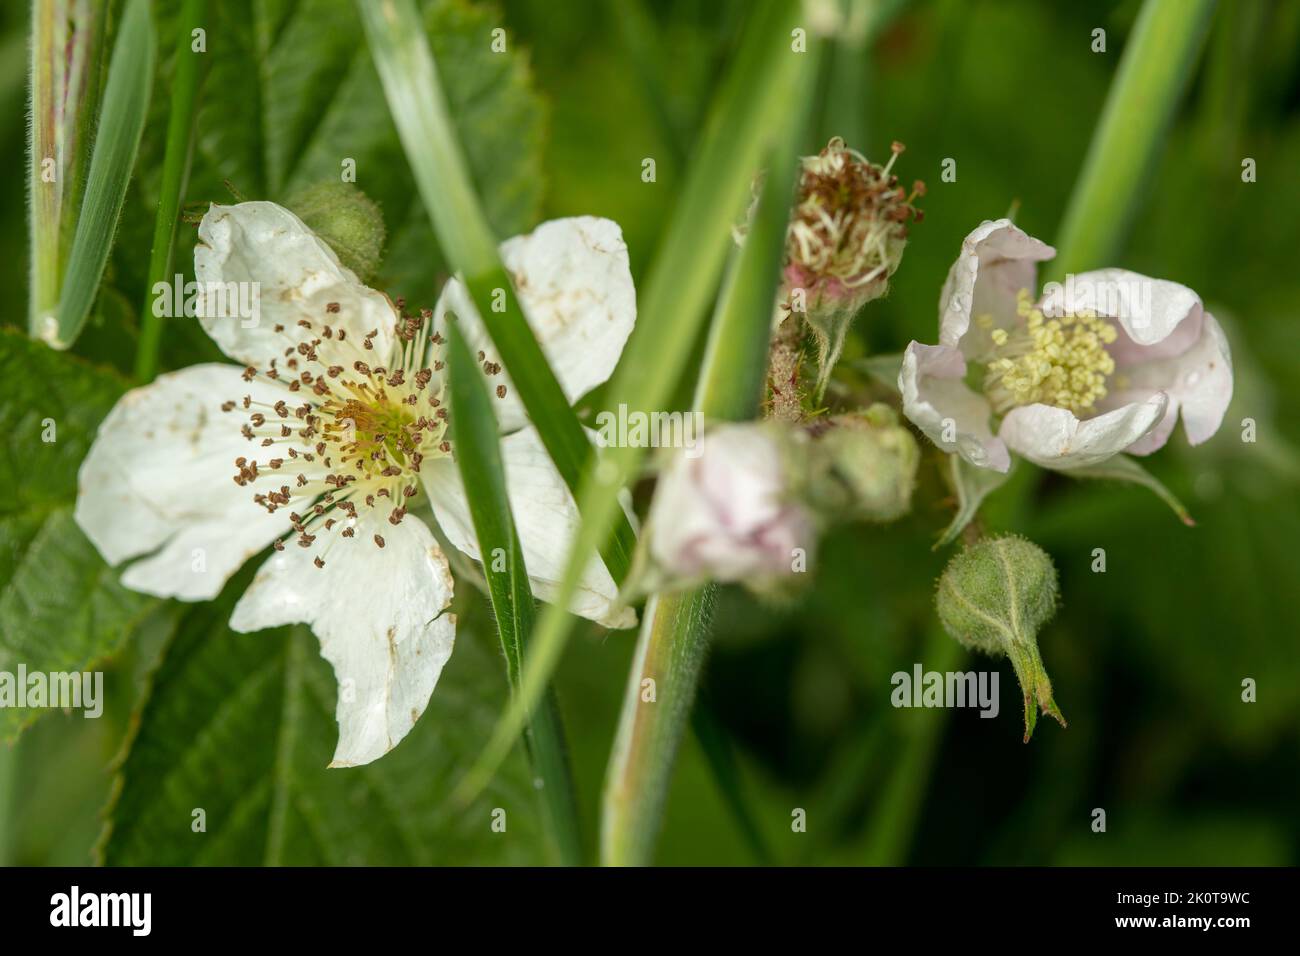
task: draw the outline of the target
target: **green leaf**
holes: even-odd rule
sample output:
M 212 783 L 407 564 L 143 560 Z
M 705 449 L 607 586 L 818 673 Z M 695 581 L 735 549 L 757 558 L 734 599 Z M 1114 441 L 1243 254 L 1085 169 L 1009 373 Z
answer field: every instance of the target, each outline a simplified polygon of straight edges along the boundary
M 98 854 L 107 865 L 426 865 L 443 863 L 516 864 L 542 862 L 539 808 L 522 755 L 517 752 L 480 801 L 467 808 L 453 807 L 445 799 L 452 773 L 477 750 L 499 705 L 503 685 L 490 656 L 464 628 L 427 709 L 408 737 L 382 760 L 361 768 L 326 770 L 338 731 L 334 719 L 336 681 L 310 632 L 302 626 L 252 634 L 235 634 L 225 626 L 232 601 L 248 574 L 236 579 L 223 600 L 191 610 L 163 655 L 125 757 Z M 506 832 L 493 832 L 493 811 L 505 811 Z
M 505 471 L 500 451 L 499 430 L 485 382 L 455 322 L 448 326 L 449 393 L 455 432 L 456 457 L 479 547 L 511 688 L 517 688 L 523 666 L 525 645 L 534 617 L 534 600 L 508 497 Z M 582 855 L 575 797 L 557 707 L 552 695 L 531 715 L 527 740 L 533 765 L 550 814 L 554 836 L 565 864 L 581 865 Z
M 1193 527 L 1196 523 L 1180 500 L 1161 482 L 1136 460 L 1126 455 L 1120 454 L 1099 464 L 1082 468 L 1074 468 L 1065 473 L 1073 477 L 1092 479 L 1113 480 L 1138 484 L 1151 490 L 1168 505 L 1183 524 Z
M 951 454 L 948 461 L 950 483 L 957 498 L 957 512 L 934 546 L 934 551 L 950 545 L 975 517 L 985 498 L 1004 484 L 1010 476 L 1011 471 L 1003 473 L 990 468 L 980 468 L 970 464 L 961 455 Z
M 0 508 L 0 670 L 14 670 L 20 662 L 31 672 L 86 670 L 114 652 L 159 601 L 124 589 L 73 521 L 78 469 L 102 420 L 124 389 L 119 378 L 10 332 L 0 333 L 0 374 L 7 385 L 0 407 L 0 481 L 8 490 Z M 10 740 L 47 710 L 0 708 L 0 741 Z
M 148 110 L 155 55 L 154 29 L 146 0 L 128 0 L 112 55 L 84 194 L 60 292 L 57 322 L 52 324 L 44 320 L 33 332 L 57 349 L 69 348 L 80 332 L 95 300 L 127 189 Z
M 563 479 L 576 496 L 583 467 L 593 456 L 591 444 L 547 362 L 515 295 L 505 295 L 505 311 L 493 307 L 499 292 L 514 288 L 498 257 L 495 237 L 481 207 L 452 121 L 447 98 L 412 0 L 392 0 L 383 4 L 359 3 L 371 51 L 421 197 L 452 268 L 460 273 L 534 426 Z M 600 550 L 614 579 L 621 582 L 630 564 L 635 535 L 624 514 L 606 519 L 615 532 L 608 544 L 602 534 Z

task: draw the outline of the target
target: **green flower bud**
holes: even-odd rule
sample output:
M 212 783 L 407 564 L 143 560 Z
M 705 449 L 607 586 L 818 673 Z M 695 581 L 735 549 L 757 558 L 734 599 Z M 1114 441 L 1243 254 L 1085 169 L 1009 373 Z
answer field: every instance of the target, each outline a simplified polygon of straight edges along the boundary
M 920 457 L 917 444 L 910 430 L 900 424 L 896 412 L 885 404 L 875 404 L 868 409 L 835 417 L 818 424 L 818 437 L 811 447 L 810 497 L 818 508 L 830 516 L 885 521 L 896 519 L 909 510 Z
M 1031 738 L 1040 708 L 1066 727 L 1066 722 L 1053 699 L 1052 688 L 1037 648 L 1037 631 L 1054 615 L 1058 599 L 1057 573 L 1050 557 L 1038 546 L 1022 537 L 1010 535 L 980 540 L 952 559 L 940 579 L 936 596 L 937 611 L 945 629 L 962 644 L 994 656 L 1008 655 L 1016 672 L 1024 697 L 1025 743 Z
M 355 186 L 349 183 L 331 181 L 318 184 L 301 190 L 288 199 L 284 204 L 333 249 L 342 264 L 354 272 L 363 283 L 373 276 L 382 260 L 386 235 L 384 221 L 378 205 Z

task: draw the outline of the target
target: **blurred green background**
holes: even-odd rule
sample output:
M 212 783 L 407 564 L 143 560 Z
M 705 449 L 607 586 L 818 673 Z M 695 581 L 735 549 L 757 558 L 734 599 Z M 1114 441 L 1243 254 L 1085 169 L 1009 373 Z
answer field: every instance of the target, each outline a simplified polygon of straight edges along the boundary
M 1064 605 L 1039 642 L 1069 729 L 1045 722 L 1024 745 L 1013 672 L 1001 662 L 1002 714 L 983 721 L 974 710 L 896 710 L 889 705 L 892 672 L 975 666 L 933 621 L 933 584 L 949 555 L 929 547 L 950 516 L 937 473 L 927 464 L 911 517 L 891 527 L 840 526 L 825 543 L 812 592 L 796 606 L 766 607 L 739 591 L 724 591 L 699 708 L 707 739 L 724 740 L 745 808 L 738 814 L 693 735 L 683 746 L 658 855 L 659 863 L 1168 864 L 1296 864 L 1300 858 L 1300 286 L 1300 1 L 1223 3 L 1118 265 L 1193 287 L 1229 331 L 1237 377 L 1234 402 L 1216 439 L 1190 450 L 1181 432 L 1148 464 L 1189 506 L 1198 527 L 1185 529 L 1153 495 L 1139 488 L 1077 483 L 1024 468 L 983 509 L 988 529 L 1023 532 L 1055 557 Z M 1139 3 L 919 0 L 901 5 L 869 51 L 836 48 L 822 88 L 822 117 L 808 153 L 837 133 L 875 160 L 900 139 L 899 178 L 927 181 L 924 211 L 888 297 L 871 305 L 855 325 L 847 357 L 899 351 L 912 339 L 934 340 L 940 286 L 966 232 L 1018 203 L 1017 224 L 1052 243 Z M 439 55 L 459 67 L 449 95 L 477 124 L 465 134 L 494 223 L 504 235 L 552 217 L 592 213 L 621 223 L 638 279 L 651 258 L 750 3 L 510 0 L 491 7 L 459 1 L 434 4 L 447 23 L 473 27 Z M 291 109 L 272 119 L 293 130 L 303 163 L 242 163 L 240 155 L 277 155 L 230 137 L 242 127 L 269 129 L 241 88 L 248 64 L 230 51 L 261 4 L 220 4 L 189 201 L 226 200 L 220 181 L 230 177 L 249 198 L 276 198 L 331 169 L 361 139 L 358 185 L 380 200 L 389 221 L 391 254 L 374 285 L 428 305 L 445 275 L 400 158 L 372 111 L 329 112 L 324 140 Z M 197 627 L 180 606 L 155 606 L 112 665 L 105 720 L 49 715 L 0 756 L 0 861 L 26 864 L 88 862 L 142 683 L 160 649 Z M 129 375 L 150 235 L 171 36 L 166 3 L 159 14 L 163 70 L 102 297 L 76 353 Z M 636 636 L 587 630 L 571 645 L 558 676 L 588 840 L 595 842 L 601 783 Z M 12 3 L 0 11 L 0 114 L 11 174 L 1 180 L 0 276 L 8 289 L 25 289 L 24 110 L 26 11 Z M 349 5 L 305 2 L 273 7 L 277 42 L 307 38 L 341 64 L 355 63 L 358 32 Z M 423 732 L 450 738 L 468 761 L 507 694 L 500 669 L 451 663 L 435 696 L 454 697 L 472 676 L 487 717 Z M 469 839 L 428 839 L 408 855 L 363 850 L 323 858 L 346 862 L 542 860 L 522 826 L 505 858 Z M 497 656 L 484 599 L 461 585 L 459 656 Z M 438 801 L 465 764 L 393 760 L 389 775 L 410 775 L 411 800 Z M 162 830 L 140 833 L 122 862 L 193 862 Z M 163 351 L 166 368 L 214 356 L 195 330 L 173 329 Z M 499 20 L 510 35 L 508 65 L 469 49 Z M 302 54 L 311 82 L 328 86 L 331 60 Z M 3 321 L 25 327 L 25 296 L 14 294 Z M 793 809 L 807 810 L 807 833 L 791 832 Z M 1258 442 L 1241 441 L 1241 421 L 1257 421 Z M 1255 159 L 1258 181 L 1242 183 L 1241 161 Z M 1092 30 L 1107 30 L 1107 52 L 1092 52 Z M 177 257 L 184 266 L 193 237 L 183 226 Z M 1106 549 L 1106 573 L 1091 572 L 1093 549 Z M 1241 701 L 1242 679 L 1257 682 L 1257 702 Z M 1106 810 L 1107 832 L 1092 832 L 1093 808 Z M 956 160 L 956 182 L 940 182 L 944 159 Z M 645 157 L 656 159 L 656 182 L 640 178 Z

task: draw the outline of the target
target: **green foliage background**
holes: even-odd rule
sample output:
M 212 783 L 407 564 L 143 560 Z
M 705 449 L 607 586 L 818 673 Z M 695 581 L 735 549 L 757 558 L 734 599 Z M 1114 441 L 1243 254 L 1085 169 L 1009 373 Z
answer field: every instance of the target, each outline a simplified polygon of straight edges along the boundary
M 1060 569 L 1064 606 L 1039 639 L 1069 730 L 1046 724 L 1023 745 L 1012 671 L 1002 664 L 1003 712 L 896 710 L 888 704 L 892 672 L 970 666 L 933 620 L 932 587 L 949 554 L 929 547 L 950 516 L 936 472 L 925 471 L 914 515 L 891 527 L 842 526 L 825 543 L 814 590 L 797 606 L 773 608 L 724 589 L 700 704 L 701 724 L 731 744 L 748 810 L 770 859 L 794 863 L 1300 863 L 1300 369 L 1300 188 L 1300 1 L 1222 3 L 1197 72 L 1116 264 L 1194 287 L 1228 329 L 1237 373 L 1236 397 L 1218 437 L 1193 451 L 1179 433 L 1149 465 L 1189 506 L 1199 525 L 1187 530 L 1146 490 L 1067 481 L 1024 467 L 983 509 L 989 529 L 1020 531 L 1049 550 Z M 24 342 L 25 301 L 13 294 L 0 337 L 0 470 L 8 492 L 0 510 L 0 667 L 81 668 L 111 653 L 104 720 L 52 714 L 0 753 L 0 862 L 23 863 L 115 863 L 534 863 L 550 859 L 521 753 L 474 806 L 451 809 L 443 799 L 482 745 L 508 693 L 485 597 L 460 583 L 458 648 L 419 727 L 396 752 L 365 771 L 324 771 L 332 741 L 333 682 L 304 631 L 231 635 L 220 610 L 157 602 L 126 592 L 69 525 L 76 462 L 131 371 L 164 143 L 176 3 L 157 5 L 161 72 L 106 281 L 73 361 Z M 890 297 L 873 304 L 855 326 L 847 357 L 890 352 L 934 335 L 939 287 L 965 233 L 1019 202 L 1018 224 L 1052 242 L 1138 4 L 919 0 L 907 5 L 869 51 L 828 71 L 812 152 L 837 132 L 875 159 L 903 140 L 898 172 L 930 185 Z M 621 3 L 441 0 L 424 5 L 431 41 L 491 224 L 504 237 L 556 215 L 601 214 L 622 224 L 638 279 L 653 253 L 748 3 L 644 2 L 655 32 L 650 36 Z M 351 4 L 322 1 L 215 3 L 189 202 L 227 199 L 223 178 L 251 198 L 279 199 L 357 159 L 358 185 L 382 204 L 391 242 L 375 286 L 430 306 L 447 270 L 417 198 Z M 635 636 L 587 630 L 568 650 L 558 681 L 588 845 Z M 663 863 L 749 863 L 760 859 L 692 736 L 679 759 L 658 858 Z M 13 291 L 27 286 L 22 166 L 26 11 L 9 4 L 0 13 L 0 128 L 14 174 L 1 180 L 0 278 Z M 163 368 L 220 357 L 193 323 L 167 325 Z M 177 267 L 190 268 L 193 227 L 181 226 Z M 505 25 L 510 53 L 489 53 L 489 32 Z M 58 419 L 60 443 L 39 443 L 40 421 Z M 491 834 L 487 814 L 508 807 L 508 832 Z M 207 810 L 208 834 L 190 832 L 190 811 Z M 790 832 L 792 809 L 807 810 L 808 833 Z M 1244 417 L 1257 420 L 1258 443 L 1240 441 Z M 1091 832 L 1092 809 L 1107 810 L 1107 834 Z M 0 738 L 26 718 L 0 710 Z M 1241 182 L 1242 158 L 1256 160 L 1258 182 Z M 1091 52 L 1094 28 L 1107 29 L 1107 53 Z M 1258 682 L 1258 702 L 1240 701 L 1245 677 Z M 956 182 L 939 181 L 943 159 L 956 159 Z M 1106 549 L 1106 573 L 1092 573 L 1093 549 Z M 656 159 L 656 183 L 640 179 L 645 157 Z

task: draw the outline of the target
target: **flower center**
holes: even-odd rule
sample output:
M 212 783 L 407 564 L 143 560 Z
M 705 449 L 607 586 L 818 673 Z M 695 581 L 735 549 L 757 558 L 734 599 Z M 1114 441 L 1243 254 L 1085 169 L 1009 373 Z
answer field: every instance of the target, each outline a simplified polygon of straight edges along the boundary
M 321 530 L 331 532 L 337 524 L 343 537 L 352 538 L 362 509 L 383 508 L 394 526 L 405 516 L 407 500 L 418 493 L 420 471 L 424 461 L 450 456 L 452 444 L 445 437 L 449 418 L 440 376 L 442 335 L 430 332 L 433 316 L 427 309 L 418 315 L 407 315 L 399 298 L 395 340 L 388 356 L 375 356 L 375 329 L 358 341 L 324 323 L 318 330 L 305 318 L 293 329 L 274 327 L 291 345 L 266 369 L 246 368 L 244 381 L 262 379 L 278 383 L 304 399 L 296 406 L 282 399 L 271 405 L 248 396 L 223 403 L 223 411 L 245 410 L 250 414 L 240 430 L 247 440 L 266 450 L 263 459 L 236 458 L 236 484 L 258 488 L 252 500 L 270 512 L 291 506 L 290 521 L 301 547 L 310 547 Z M 340 313 L 339 303 L 326 305 L 327 316 Z M 374 535 L 375 545 L 384 547 L 383 537 Z M 274 542 L 275 549 L 283 551 L 283 541 Z
M 1097 401 L 1107 396 L 1107 379 L 1114 372 L 1115 364 L 1105 346 L 1116 341 L 1117 331 L 1112 324 L 1091 311 L 1049 319 L 1033 305 L 1028 289 L 1020 289 L 1017 298 L 1017 313 L 1024 321 L 1013 330 L 994 328 L 992 315 L 979 316 L 977 323 L 990 331 L 993 347 L 986 363 L 984 390 L 997 414 L 1002 414 L 1014 407 L 1038 403 L 1061 407 L 1076 414 L 1092 412 Z

